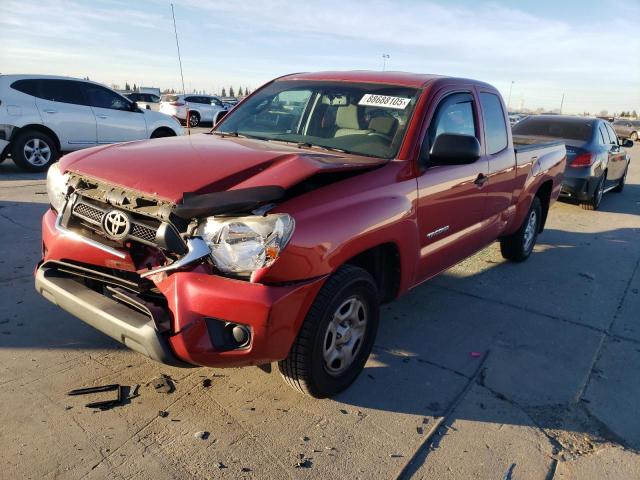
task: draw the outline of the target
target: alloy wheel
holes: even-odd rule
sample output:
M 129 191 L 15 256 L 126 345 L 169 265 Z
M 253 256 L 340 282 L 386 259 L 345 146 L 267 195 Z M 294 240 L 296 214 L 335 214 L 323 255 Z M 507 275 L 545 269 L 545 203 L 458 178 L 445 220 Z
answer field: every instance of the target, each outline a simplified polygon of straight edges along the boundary
M 538 226 L 538 217 L 536 211 L 532 210 L 530 213 L 524 233 L 523 238 L 524 247 L 524 251 L 527 252 L 533 247 L 533 243 L 535 239 L 536 233 Z
M 39 138 L 32 138 L 25 143 L 23 150 L 25 160 L 30 164 L 37 167 L 40 166 L 45 165 L 50 161 L 52 153 L 49 145 L 43 140 Z
M 336 310 L 326 329 L 323 347 L 324 366 L 328 374 L 332 376 L 337 376 L 343 373 L 351 366 L 362 346 L 367 325 L 368 315 L 366 305 L 357 295 L 344 301 Z

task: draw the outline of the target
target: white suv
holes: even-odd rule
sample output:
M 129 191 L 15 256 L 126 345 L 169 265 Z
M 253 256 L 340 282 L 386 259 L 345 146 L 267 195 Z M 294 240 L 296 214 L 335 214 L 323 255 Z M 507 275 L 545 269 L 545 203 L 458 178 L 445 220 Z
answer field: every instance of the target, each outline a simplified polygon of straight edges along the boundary
M 159 111 L 166 114 L 174 117 L 181 121 L 186 122 L 188 113 L 188 121 L 190 127 L 195 127 L 204 122 L 209 122 L 216 123 L 227 113 L 227 109 L 219 98 L 214 96 L 190 94 L 186 95 L 169 94 L 162 96 Z
M 10 154 L 17 167 L 31 171 L 42 171 L 58 159 L 61 153 L 103 144 L 179 135 L 183 133 L 182 126 L 174 119 L 161 113 L 139 108 L 134 103 L 115 92 L 97 83 L 65 77 L 30 75 L 0 75 L 0 161 Z

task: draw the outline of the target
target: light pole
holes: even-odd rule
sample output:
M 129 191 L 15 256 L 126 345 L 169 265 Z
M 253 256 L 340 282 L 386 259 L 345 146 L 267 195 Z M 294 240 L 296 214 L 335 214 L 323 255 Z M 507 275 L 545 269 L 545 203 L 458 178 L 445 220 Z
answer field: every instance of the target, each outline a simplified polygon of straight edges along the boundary
M 510 111 L 510 105 L 512 90 L 513 84 L 516 83 L 512 80 L 510 84 L 510 88 L 508 98 L 508 111 Z
M 382 71 L 385 71 L 386 67 L 386 62 L 390 57 L 390 55 L 385 53 L 386 54 L 382 54 L 383 62 L 383 66 Z

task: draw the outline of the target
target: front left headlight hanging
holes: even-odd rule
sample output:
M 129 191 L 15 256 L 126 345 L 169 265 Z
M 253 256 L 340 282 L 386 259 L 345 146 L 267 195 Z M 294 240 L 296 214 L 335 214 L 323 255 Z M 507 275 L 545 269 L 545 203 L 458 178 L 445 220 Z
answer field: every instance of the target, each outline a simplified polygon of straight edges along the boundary
M 66 201 L 66 196 L 68 188 L 69 175 L 61 173 L 59 166 L 59 163 L 55 163 L 49 167 L 47 174 L 46 186 L 50 204 L 56 212 L 61 213 Z
M 214 263 L 220 271 L 242 276 L 247 276 L 257 269 L 268 267 L 277 259 L 280 253 L 286 246 L 292 235 L 295 225 L 293 218 L 287 214 L 271 214 L 264 216 L 251 216 L 227 218 L 223 217 L 210 217 L 203 220 L 197 228 L 197 234 L 209 245 Z

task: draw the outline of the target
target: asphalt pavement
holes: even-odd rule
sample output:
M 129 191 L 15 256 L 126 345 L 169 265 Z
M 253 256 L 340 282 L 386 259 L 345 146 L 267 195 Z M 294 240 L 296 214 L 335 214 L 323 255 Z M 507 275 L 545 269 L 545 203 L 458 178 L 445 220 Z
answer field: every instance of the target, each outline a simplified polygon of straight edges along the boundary
M 373 355 L 355 385 L 334 399 L 320 400 L 303 397 L 283 384 L 276 369 L 271 375 L 257 369 L 178 369 L 160 365 L 128 350 L 38 296 L 33 289 L 33 269 L 40 256 L 40 217 L 48 206 L 43 174 L 20 173 L 9 160 L 0 165 L 0 414 L 0 477 L 44 479 L 196 479 L 209 478 L 462 479 L 623 479 L 640 478 L 640 270 L 640 145 L 635 145 L 625 192 L 606 194 L 600 211 L 585 211 L 570 203 L 555 203 L 531 259 L 521 265 L 505 262 L 496 243 L 382 309 L 381 325 Z M 125 384 L 131 397 L 120 406 L 99 412 L 84 407 L 87 399 L 65 395 L 71 389 L 113 383 Z M 173 393 L 158 393 L 151 382 L 163 373 L 174 379 Z

